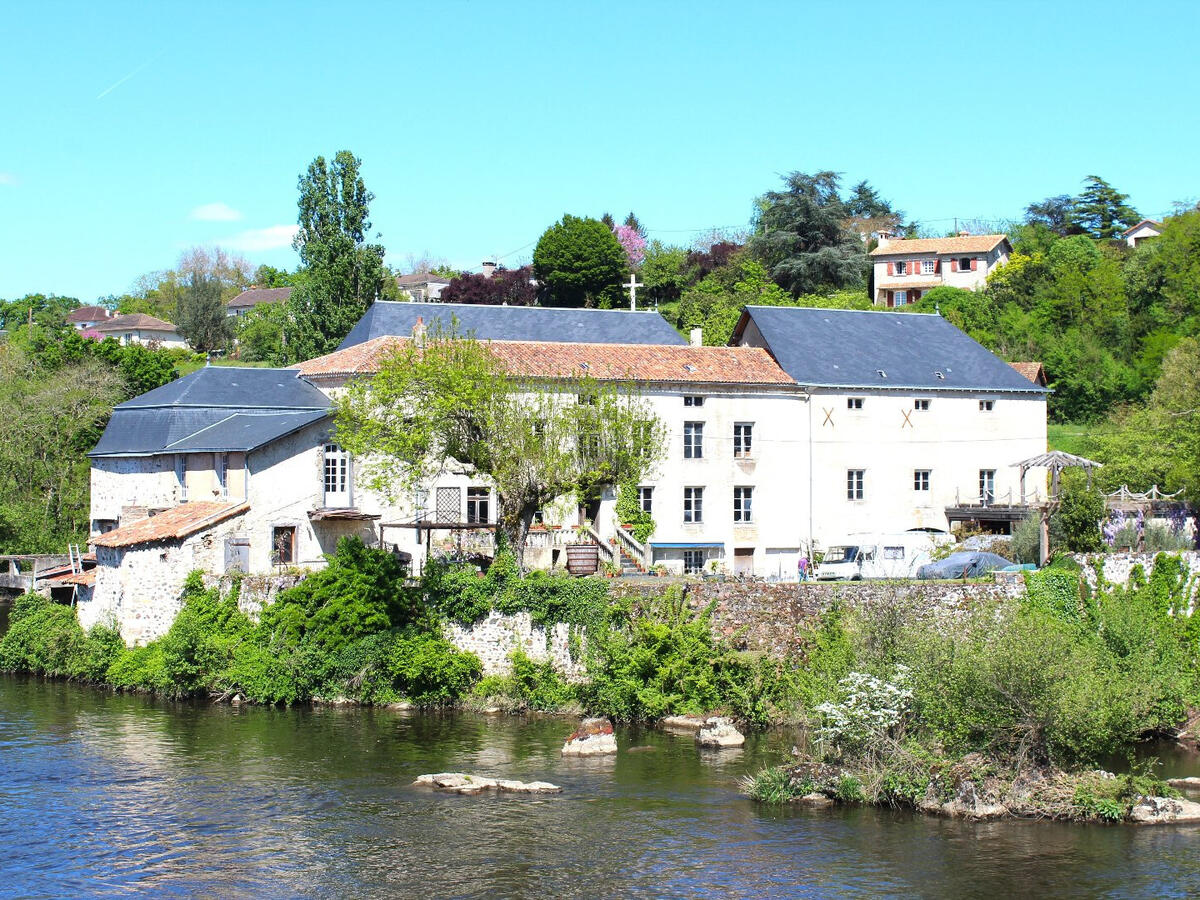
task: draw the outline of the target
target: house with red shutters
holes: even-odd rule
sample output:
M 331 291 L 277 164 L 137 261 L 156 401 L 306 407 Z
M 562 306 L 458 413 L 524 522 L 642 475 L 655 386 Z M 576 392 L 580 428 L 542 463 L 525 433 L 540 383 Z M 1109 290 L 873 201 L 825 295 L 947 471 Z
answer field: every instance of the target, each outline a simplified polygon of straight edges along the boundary
M 1011 245 L 1004 234 L 976 235 L 961 234 L 957 237 L 945 238 L 896 240 L 885 234 L 870 254 L 873 264 L 872 297 L 873 305 L 892 308 L 901 307 L 917 302 L 928 290 L 943 285 L 973 290 L 983 286 L 990 273 L 1007 262 L 1012 252 Z

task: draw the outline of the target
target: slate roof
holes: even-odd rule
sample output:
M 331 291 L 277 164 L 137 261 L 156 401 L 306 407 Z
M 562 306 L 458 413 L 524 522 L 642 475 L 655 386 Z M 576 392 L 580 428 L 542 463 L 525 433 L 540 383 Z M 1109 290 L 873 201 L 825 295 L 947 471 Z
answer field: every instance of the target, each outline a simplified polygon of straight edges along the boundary
M 182 539 L 227 519 L 245 512 L 250 508 L 247 502 L 192 502 L 177 506 L 152 516 L 97 536 L 91 540 L 95 546 L 114 548 L 133 546 L 140 544 Z
M 383 336 L 410 336 L 420 317 L 427 329 L 449 330 L 453 320 L 457 320 L 457 330 L 483 340 L 679 345 L 687 343 L 683 337 L 657 313 L 585 309 L 375 301 L 339 346 L 340 350 Z
M 117 406 L 97 446 L 89 453 L 89 457 L 140 456 L 168 453 L 251 451 L 330 416 L 330 401 L 321 391 L 298 377 L 296 371 L 226 367 L 207 367 Z
M 273 303 L 285 301 L 289 298 L 294 288 L 290 287 L 282 287 L 278 288 L 251 288 L 242 292 L 228 301 L 227 308 L 234 309 L 245 309 L 252 308 L 262 303 Z
M 988 252 L 1002 242 L 1008 242 L 1005 234 L 992 234 L 990 235 L 975 235 L 947 238 L 893 240 L 872 250 L 870 256 L 902 256 L 915 253 L 942 253 L 947 254 Z
M 939 315 L 904 312 L 838 310 L 815 308 L 750 306 L 745 309 L 730 342 L 740 343 L 750 322 L 757 327 L 769 352 L 798 384 L 819 387 L 856 387 L 934 391 L 963 390 L 1005 392 L 1046 393 L 1046 389 L 1033 383 Z
M 95 326 L 92 330 L 102 333 L 138 330 L 146 330 L 170 332 L 176 332 L 176 325 L 146 314 L 135 313 L 113 317 Z
M 570 376 L 587 376 L 598 380 L 722 384 L 793 385 L 793 381 L 763 349 L 752 347 L 694 347 L 687 345 L 606 344 L 564 342 L 490 341 L 486 345 L 511 375 L 535 378 L 556 378 Z M 346 376 L 375 373 L 387 355 L 407 343 L 407 338 L 382 337 L 298 365 L 301 375 L 314 378 Z

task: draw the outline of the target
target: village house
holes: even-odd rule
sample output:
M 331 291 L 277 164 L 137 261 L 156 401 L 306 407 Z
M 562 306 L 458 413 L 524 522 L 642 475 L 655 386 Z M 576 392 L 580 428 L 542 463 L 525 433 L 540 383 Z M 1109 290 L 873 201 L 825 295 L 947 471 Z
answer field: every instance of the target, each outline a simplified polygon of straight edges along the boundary
M 111 320 L 113 313 L 107 308 L 100 306 L 81 306 L 71 311 L 65 318 L 66 324 L 80 331 L 86 331 Z
M 260 305 L 280 303 L 288 300 L 293 290 L 291 287 L 263 288 L 252 286 L 229 300 L 226 305 L 228 317 L 238 317 L 244 315 Z
M 186 340 L 179 334 L 175 325 L 147 314 L 136 313 L 116 316 L 89 327 L 84 331 L 101 339 L 113 338 L 123 345 L 136 344 L 159 347 L 167 349 L 188 347 Z
M 616 519 L 614 490 L 587 508 L 554 503 L 531 535 L 526 560 L 538 568 L 564 564 L 566 543 L 582 540 L 598 544 L 602 558 L 683 572 L 715 571 L 772 578 L 794 577 L 798 558 L 854 530 L 940 529 L 967 518 L 1004 529 L 1025 515 L 1015 463 L 1045 451 L 1045 390 L 936 315 L 788 308 L 747 308 L 730 347 L 691 346 L 654 313 L 466 306 L 453 310 L 453 321 L 485 342 L 509 372 L 551 391 L 570 391 L 565 377 L 580 374 L 633 387 L 665 425 L 666 453 L 637 490 L 657 527 L 642 545 Z M 164 631 L 175 612 L 183 580 L 191 569 L 261 573 L 319 566 L 342 535 L 355 534 L 420 566 L 431 552 L 489 553 L 497 502 L 488 479 L 454 464 L 411 496 L 379 497 L 358 480 L 359 463 L 336 444 L 331 404 L 351 379 L 370 377 L 395 347 L 445 325 L 446 306 L 376 302 L 337 351 L 289 370 L 207 368 L 119 406 L 92 457 L 92 531 L 97 563 L 92 584 L 78 586 L 80 618 L 86 624 L 115 616 L 127 641 L 148 641 Z
M 425 272 L 397 276 L 395 280 L 399 289 L 411 302 L 437 302 L 443 289 L 449 286 L 451 279 Z
M 1150 219 L 1146 219 L 1123 231 L 1122 237 L 1130 247 L 1135 248 L 1143 241 L 1161 236 L 1163 226 L 1161 222 Z
M 895 240 L 886 235 L 881 237 L 878 245 L 870 254 L 873 267 L 873 305 L 885 307 L 902 307 L 916 302 L 929 290 L 942 285 L 973 290 L 983 286 L 991 272 L 1008 261 L 1013 249 L 1004 234 L 980 235 L 964 234 L 950 238 Z

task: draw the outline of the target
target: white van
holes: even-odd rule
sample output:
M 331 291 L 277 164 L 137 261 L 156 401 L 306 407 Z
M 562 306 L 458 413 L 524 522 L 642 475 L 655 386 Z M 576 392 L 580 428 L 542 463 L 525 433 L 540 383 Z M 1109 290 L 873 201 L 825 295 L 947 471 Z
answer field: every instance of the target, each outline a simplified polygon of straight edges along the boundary
M 934 548 L 953 539 L 947 532 L 914 530 L 898 533 L 879 533 L 867 532 L 848 535 L 830 544 L 816 573 L 817 580 L 897 579 L 915 578 L 918 567 L 931 561 Z

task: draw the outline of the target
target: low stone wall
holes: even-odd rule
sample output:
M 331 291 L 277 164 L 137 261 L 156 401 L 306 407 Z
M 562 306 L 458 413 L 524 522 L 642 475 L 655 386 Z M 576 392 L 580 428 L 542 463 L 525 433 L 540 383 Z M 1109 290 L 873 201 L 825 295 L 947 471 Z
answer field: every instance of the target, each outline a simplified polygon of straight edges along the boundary
M 257 621 L 263 607 L 272 604 L 280 592 L 296 585 L 306 577 L 307 573 L 302 574 L 242 576 L 238 604 L 240 610 L 251 618 Z M 203 579 L 206 588 L 218 588 L 222 597 L 228 597 L 233 588 L 235 576 L 206 574 Z
M 1081 564 L 1084 578 L 1094 591 L 1098 585 L 1097 569 L 1103 576 L 1104 582 L 1111 586 L 1124 588 L 1128 585 L 1130 576 L 1135 566 L 1140 566 L 1147 578 L 1152 571 L 1157 553 L 1109 553 L 1105 554 L 1072 554 L 1073 558 Z M 1188 596 L 1194 609 L 1200 598 L 1200 551 L 1183 551 L 1167 555 L 1181 557 L 1188 571 Z
M 556 623 L 548 629 L 533 624 L 530 613 L 522 612 L 510 615 L 503 615 L 493 611 L 488 617 L 470 626 L 450 623 L 444 626 L 445 635 L 458 649 L 476 654 L 481 661 L 484 675 L 511 675 L 511 661 L 508 656 L 515 650 L 519 650 L 536 662 L 551 661 L 556 669 L 570 679 L 581 678 L 586 671 L 582 661 L 583 635 L 579 636 L 579 659 L 573 658 L 571 651 L 570 626 L 564 623 Z
M 713 626 L 717 634 L 730 640 L 735 647 L 780 656 L 793 652 L 800 646 L 801 627 L 837 602 L 849 608 L 862 608 L 885 602 L 896 602 L 932 611 L 954 611 L 980 599 L 1000 602 L 1020 596 L 1024 591 L 1024 578 L 1018 573 L 1007 573 L 991 583 L 899 582 L 832 582 L 770 583 L 751 581 L 684 582 L 685 597 L 690 608 L 700 610 L 713 603 Z M 671 582 L 615 582 L 613 596 L 649 596 L 661 593 Z

